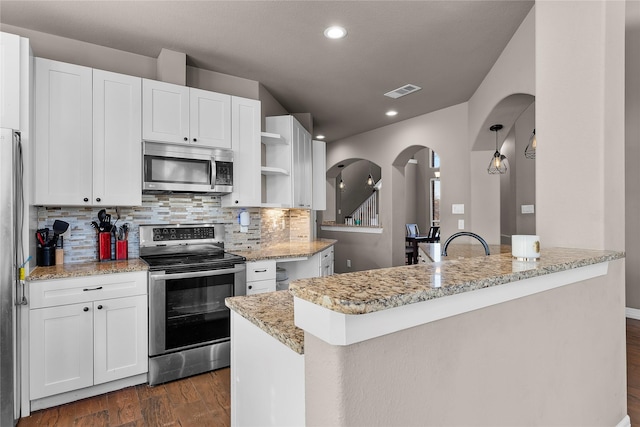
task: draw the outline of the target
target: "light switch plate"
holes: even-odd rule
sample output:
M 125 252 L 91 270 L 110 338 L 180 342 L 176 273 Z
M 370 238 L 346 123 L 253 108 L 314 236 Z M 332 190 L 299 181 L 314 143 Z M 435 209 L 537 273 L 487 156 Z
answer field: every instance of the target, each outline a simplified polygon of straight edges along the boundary
M 464 230 L 464 221 L 465 220 L 461 219 L 459 220 L 458 221 L 458 229 L 460 230 Z
M 535 210 L 534 205 L 521 205 L 521 213 L 524 214 L 531 214 L 535 213 Z
M 452 214 L 464 214 L 464 204 L 452 204 Z

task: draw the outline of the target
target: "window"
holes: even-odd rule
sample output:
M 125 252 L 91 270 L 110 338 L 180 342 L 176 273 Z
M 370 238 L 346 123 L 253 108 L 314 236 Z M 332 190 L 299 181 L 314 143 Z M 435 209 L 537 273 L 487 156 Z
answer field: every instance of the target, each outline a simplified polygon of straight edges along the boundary
M 438 155 L 435 151 L 430 149 L 430 167 L 433 168 L 439 168 L 440 166 L 440 160 Z
M 430 181 L 430 214 L 431 226 L 440 226 L 440 180 L 433 178 Z

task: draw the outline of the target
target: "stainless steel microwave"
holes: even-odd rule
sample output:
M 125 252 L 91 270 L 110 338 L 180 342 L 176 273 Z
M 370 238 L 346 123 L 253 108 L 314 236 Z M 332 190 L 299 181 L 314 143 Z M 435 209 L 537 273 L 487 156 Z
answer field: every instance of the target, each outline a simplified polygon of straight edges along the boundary
M 202 146 L 161 143 L 143 141 L 143 193 L 183 192 L 194 193 L 225 194 L 232 192 L 233 188 L 233 152 L 229 150 Z

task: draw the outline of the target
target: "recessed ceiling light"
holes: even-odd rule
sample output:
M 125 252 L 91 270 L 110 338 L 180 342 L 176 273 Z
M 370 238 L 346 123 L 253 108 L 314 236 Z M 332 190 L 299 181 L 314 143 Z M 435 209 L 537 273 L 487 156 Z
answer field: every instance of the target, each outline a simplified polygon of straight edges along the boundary
M 388 116 L 395 116 L 399 113 L 397 111 L 391 110 L 384 113 Z
M 347 34 L 347 33 L 346 29 L 340 26 L 332 26 L 325 29 L 324 33 L 325 37 L 332 39 L 339 39 L 344 38 Z
M 320 134 L 316 136 L 316 139 L 322 140 L 325 139 L 325 136 Z

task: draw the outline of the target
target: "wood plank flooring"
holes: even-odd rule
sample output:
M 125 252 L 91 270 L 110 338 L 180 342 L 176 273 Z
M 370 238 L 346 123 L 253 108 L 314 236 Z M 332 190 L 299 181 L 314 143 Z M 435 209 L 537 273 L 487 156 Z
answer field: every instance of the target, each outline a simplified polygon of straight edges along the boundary
M 627 318 L 627 384 L 627 413 L 631 420 L 632 425 L 640 424 L 640 320 L 631 319 Z
M 170 426 L 193 427 L 210 426 L 230 426 L 230 370 L 227 368 L 153 387 L 141 385 L 56 407 L 35 412 L 29 417 L 19 420 L 18 427 L 45 426 L 107 426 L 111 427 Z M 640 423 L 640 320 L 627 319 L 627 412 L 633 422 Z
M 194 427 L 215 426 L 230 427 L 230 369 L 226 368 L 211 372 L 153 387 L 140 385 L 32 413 L 29 417 L 20 419 L 17 427 L 48 426 L 69 427 L 73 426 L 112 427 L 169 426 Z

